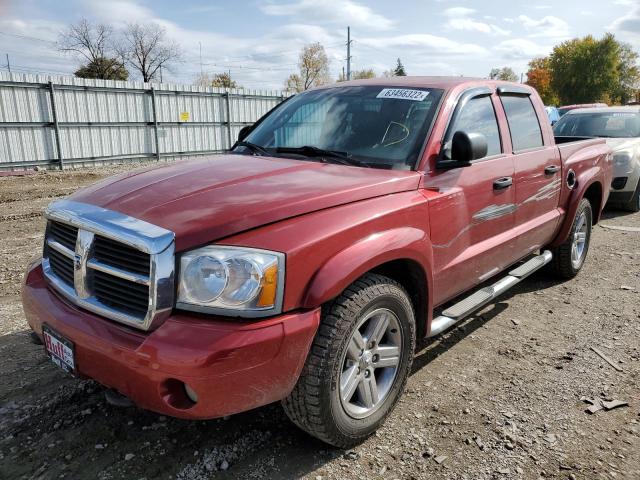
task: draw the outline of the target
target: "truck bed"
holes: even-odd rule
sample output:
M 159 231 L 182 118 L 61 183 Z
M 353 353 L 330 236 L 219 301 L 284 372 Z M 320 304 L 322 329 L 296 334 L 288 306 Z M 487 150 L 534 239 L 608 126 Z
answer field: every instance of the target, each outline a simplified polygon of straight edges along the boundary
M 556 136 L 555 140 L 560 152 L 561 158 L 566 161 L 576 153 L 589 147 L 605 144 L 606 140 L 603 138 Z

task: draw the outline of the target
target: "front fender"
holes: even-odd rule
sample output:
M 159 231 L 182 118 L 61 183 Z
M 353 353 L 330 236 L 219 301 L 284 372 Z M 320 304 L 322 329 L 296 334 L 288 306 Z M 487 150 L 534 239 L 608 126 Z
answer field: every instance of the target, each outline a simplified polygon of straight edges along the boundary
M 372 234 L 349 246 L 325 262 L 310 280 L 303 303 L 304 308 L 314 308 L 336 297 L 353 282 L 367 272 L 385 263 L 396 260 L 410 260 L 419 264 L 422 268 L 427 282 L 427 312 L 431 311 L 432 302 L 431 295 L 431 290 L 428 286 L 432 284 L 432 261 L 433 255 L 431 243 L 425 231 L 413 227 L 400 227 Z

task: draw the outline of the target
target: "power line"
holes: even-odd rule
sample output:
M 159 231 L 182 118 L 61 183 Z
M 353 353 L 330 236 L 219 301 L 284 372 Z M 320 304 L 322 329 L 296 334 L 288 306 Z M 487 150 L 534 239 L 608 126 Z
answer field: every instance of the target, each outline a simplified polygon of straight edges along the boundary
M 0 31 L 0 34 L 8 36 L 11 36 L 19 38 L 34 40 L 42 42 L 56 45 L 56 42 L 51 40 L 47 40 L 36 37 L 25 35 L 10 33 L 2 31 Z

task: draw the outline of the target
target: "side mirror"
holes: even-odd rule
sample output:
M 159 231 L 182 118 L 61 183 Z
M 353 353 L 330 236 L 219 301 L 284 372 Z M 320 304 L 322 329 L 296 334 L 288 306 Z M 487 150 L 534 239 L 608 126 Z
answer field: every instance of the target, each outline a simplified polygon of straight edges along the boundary
M 249 134 L 252 130 L 254 125 L 246 125 L 240 129 L 238 136 L 238 141 L 243 141 Z
M 436 167 L 442 169 L 449 169 L 470 166 L 472 161 L 485 157 L 488 151 L 488 145 L 486 137 L 482 134 L 478 133 L 469 133 L 462 131 L 456 131 L 453 136 L 449 146 L 444 148 Z

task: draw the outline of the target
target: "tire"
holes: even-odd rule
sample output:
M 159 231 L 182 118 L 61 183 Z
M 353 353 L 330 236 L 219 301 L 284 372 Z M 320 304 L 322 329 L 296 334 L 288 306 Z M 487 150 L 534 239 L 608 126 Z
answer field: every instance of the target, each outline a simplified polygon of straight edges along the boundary
M 635 190 L 634 194 L 632 198 L 628 203 L 621 205 L 621 209 L 632 212 L 640 212 L 640 181 Z
M 389 278 L 375 274 L 366 274 L 351 285 L 336 299 L 323 306 L 321 323 L 298 381 L 292 392 L 282 403 L 287 415 L 298 427 L 324 442 L 339 448 L 350 448 L 360 443 L 376 431 L 393 409 L 404 389 L 412 364 L 415 345 L 415 317 L 412 304 L 407 293 L 400 284 Z M 378 343 L 372 349 L 369 340 L 379 338 Z M 378 392 L 378 403 L 373 403 L 374 391 Z M 357 346 L 360 339 L 364 340 L 364 349 Z M 397 366 L 375 366 L 395 362 Z M 358 340 L 356 332 L 363 333 Z M 378 333 L 382 328 L 386 328 L 383 334 Z
M 590 241 L 592 226 L 592 220 L 593 216 L 590 202 L 586 199 L 581 199 L 574 218 L 572 227 L 566 241 L 559 246 L 551 249 L 553 257 L 550 263 L 551 270 L 555 276 L 565 279 L 570 279 L 576 276 L 584 264 L 588 252 Z M 584 244 L 578 259 L 575 252 L 574 247 L 577 240 L 577 233 L 584 233 Z M 580 227 L 584 224 L 584 228 Z

